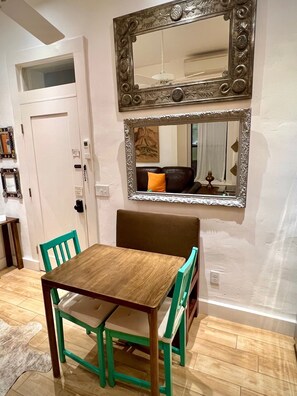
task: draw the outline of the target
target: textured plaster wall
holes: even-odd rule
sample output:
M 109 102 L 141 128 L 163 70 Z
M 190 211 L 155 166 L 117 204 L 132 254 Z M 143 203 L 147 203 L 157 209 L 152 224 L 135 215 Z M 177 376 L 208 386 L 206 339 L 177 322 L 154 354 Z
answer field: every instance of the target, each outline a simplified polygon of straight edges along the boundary
M 115 232 L 116 210 L 120 208 L 198 216 L 201 220 L 201 259 L 200 298 L 289 319 L 295 318 L 297 294 L 296 252 L 297 248 L 296 223 L 297 215 L 297 157 L 296 153 L 297 129 L 296 95 L 297 33 L 296 17 L 297 13 L 296 0 L 258 0 L 254 71 L 253 100 L 181 107 L 125 113 L 118 113 L 117 106 L 112 18 L 157 4 L 162 1 L 117 0 L 97 1 L 62 0 L 36 1 L 31 0 L 29 3 L 37 6 L 39 10 L 70 38 L 81 35 L 87 37 L 91 108 L 95 148 L 96 180 L 110 185 L 110 199 L 98 199 L 98 216 L 100 243 L 115 244 Z M 252 122 L 247 203 L 246 209 L 127 201 L 127 196 L 123 126 L 122 119 L 132 117 L 209 110 L 239 108 L 252 107 Z M 40 43 L 4 16 L 0 15 L 0 124 L 13 124 L 5 59 L 6 51 L 36 46 Z M 30 256 L 30 247 L 27 239 L 25 210 L 22 203 L 10 201 L 6 204 L 0 198 L 0 208 L 5 206 L 7 214 L 20 216 L 22 224 L 22 241 L 24 254 Z M 210 269 L 220 270 L 220 287 L 212 287 L 209 282 Z

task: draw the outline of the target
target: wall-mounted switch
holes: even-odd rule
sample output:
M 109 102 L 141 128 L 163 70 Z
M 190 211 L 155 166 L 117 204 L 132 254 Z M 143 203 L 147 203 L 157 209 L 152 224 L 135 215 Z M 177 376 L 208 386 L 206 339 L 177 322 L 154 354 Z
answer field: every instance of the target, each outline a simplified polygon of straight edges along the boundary
M 103 197 L 109 197 L 109 187 L 108 185 L 96 184 L 95 187 L 96 196 Z

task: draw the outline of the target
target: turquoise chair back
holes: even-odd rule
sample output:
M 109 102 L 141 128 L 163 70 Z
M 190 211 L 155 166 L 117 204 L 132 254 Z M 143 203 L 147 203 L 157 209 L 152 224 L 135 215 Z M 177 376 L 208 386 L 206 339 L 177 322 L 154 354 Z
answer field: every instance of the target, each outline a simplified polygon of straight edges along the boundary
M 173 335 L 174 331 L 179 323 L 176 323 L 176 319 L 179 317 L 179 313 L 181 309 L 185 309 L 187 304 L 191 282 L 197 257 L 198 251 L 198 247 L 193 247 L 190 255 L 186 263 L 182 266 L 178 272 L 176 281 L 168 320 L 166 329 L 163 337 L 170 339 Z
M 75 255 L 81 252 L 80 246 L 76 230 L 72 230 L 72 231 L 42 244 L 40 244 L 40 248 L 46 272 L 52 271 L 52 266 L 49 253 L 51 251 L 53 252 L 57 266 L 59 266 L 63 263 L 70 259 L 73 255 L 71 253 L 74 249 Z M 58 304 L 60 300 L 57 290 L 53 288 L 52 292 L 52 296 L 54 304 Z

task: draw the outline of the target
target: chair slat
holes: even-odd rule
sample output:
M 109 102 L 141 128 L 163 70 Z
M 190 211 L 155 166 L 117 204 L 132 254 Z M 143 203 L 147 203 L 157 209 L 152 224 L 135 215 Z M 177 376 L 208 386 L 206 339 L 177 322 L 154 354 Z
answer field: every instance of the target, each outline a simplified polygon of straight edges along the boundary
M 60 260 L 56 246 L 54 246 L 53 249 L 56 261 L 56 263 L 59 267 L 61 263 Z
M 63 247 L 63 246 L 62 242 L 60 245 L 59 243 L 60 255 L 61 253 L 62 262 L 64 263 L 66 260 Z
M 69 249 L 68 242 L 66 241 L 64 242 L 65 248 L 67 255 L 68 261 L 71 257 L 70 250 Z

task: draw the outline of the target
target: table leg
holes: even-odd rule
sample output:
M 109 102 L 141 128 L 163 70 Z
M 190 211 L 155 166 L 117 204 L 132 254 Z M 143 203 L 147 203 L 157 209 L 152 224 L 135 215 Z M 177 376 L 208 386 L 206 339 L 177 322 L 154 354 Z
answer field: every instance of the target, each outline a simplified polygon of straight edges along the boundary
M 4 246 L 6 259 L 7 267 L 12 266 L 13 264 L 12 256 L 11 251 L 9 236 L 8 229 L 8 225 L 6 224 L 2 224 L 2 231 Z
M 159 362 L 158 355 L 159 357 L 158 350 L 159 352 L 158 345 L 158 324 L 157 319 L 158 311 L 154 310 L 149 314 L 150 336 L 150 359 L 151 381 L 151 394 L 155 396 L 155 395 L 159 395 Z
M 50 291 L 51 289 L 42 282 L 42 288 L 44 303 L 45 311 L 47 326 L 49 342 L 51 357 L 53 369 L 53 374 L 55 378 L 60 378 L 60 372 L 58 356 L 56 339 L 55 334 L 55 330 L 53 317 L 53 313 L 51 299 L 51 295 Z
M 23 267 L 23 261 L 21 252 L 21 248 L 19 239 L 18 230 L 18 226 L 16 222 L 12 222 L 11 224 L 12 236 L 13 238 L 15 251 L 17 264 L 18 269 L 24 268 Z

